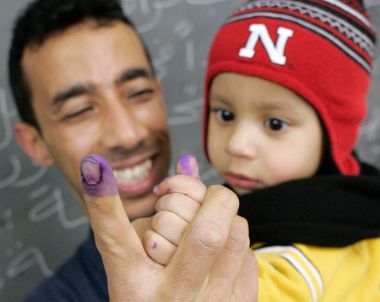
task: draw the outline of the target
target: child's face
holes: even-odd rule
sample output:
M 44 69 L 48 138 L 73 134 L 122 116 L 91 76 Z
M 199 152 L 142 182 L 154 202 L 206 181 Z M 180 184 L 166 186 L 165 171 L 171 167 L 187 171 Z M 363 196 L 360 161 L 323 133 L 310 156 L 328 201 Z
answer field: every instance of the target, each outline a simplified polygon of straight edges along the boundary
M 242 194 L 290 180 L 309 177 L 315 174 L 320 164 L 322 152 L 323 133 L 319 119 L 313 108 L 299 96 L 290 90 L 275 83 L 258 78 L 245 76 L 233 73 L 223 73 L 216 76 L 211 86 L 210 95 L 210 111 L 208 129 L 208 152 L 211 162 L 217 171 L 227 183 L 231 185 L 238 194 Z

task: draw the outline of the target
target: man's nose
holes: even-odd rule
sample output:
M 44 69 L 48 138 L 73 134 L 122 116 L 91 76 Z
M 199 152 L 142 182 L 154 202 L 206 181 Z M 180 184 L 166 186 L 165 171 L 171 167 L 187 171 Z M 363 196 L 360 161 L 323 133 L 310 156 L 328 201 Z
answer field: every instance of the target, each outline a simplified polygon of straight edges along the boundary
M 147 130 L 138 114 L 138 112 L 132 104 L 127 105 L 120 102 L 113 102 L 112 104 L 108 105 L 104 117 L 104 121 L 101 142 L 102 146 L 109 149 L 114 148 L 123 148 L 130 149 L 135 147 L 141 143 L 148 135 Z
M 232 129 L 226 145 L 226 152 L 233 156 L 242 158 L 253 159 L 257 157 L 258 151 L 258 147 L 260 139 L 259 131 L 257 131 L 256 126 L 249 123 L 239 123 Z

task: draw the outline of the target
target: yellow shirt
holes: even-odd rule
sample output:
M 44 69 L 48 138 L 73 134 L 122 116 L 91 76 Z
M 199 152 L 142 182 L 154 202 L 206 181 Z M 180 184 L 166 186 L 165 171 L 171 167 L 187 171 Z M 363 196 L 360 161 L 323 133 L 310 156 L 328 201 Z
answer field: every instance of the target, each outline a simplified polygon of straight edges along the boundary
M 285 302 L 289 301 L 312 302 L 380 302 L 380 238 L 361 241 L 349 246 L 336 248 L 318 247 L 301 244 L 297 244 L 286 246 L 269 246 L 255 249 L 259 267 L 259 302 Z

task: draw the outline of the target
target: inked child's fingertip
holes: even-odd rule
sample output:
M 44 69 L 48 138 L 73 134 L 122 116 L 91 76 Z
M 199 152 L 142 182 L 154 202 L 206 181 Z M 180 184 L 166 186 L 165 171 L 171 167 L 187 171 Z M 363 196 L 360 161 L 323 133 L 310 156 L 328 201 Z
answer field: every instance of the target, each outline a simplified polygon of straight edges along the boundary
M 198 163 L 196 158 L 194 155 L 187 153 L 183 153 L 180 157 L 177 163 L 176 170 L 177 170 L 177 174 L 190 176 L 194 177 L 199 178 L 199 172 Z

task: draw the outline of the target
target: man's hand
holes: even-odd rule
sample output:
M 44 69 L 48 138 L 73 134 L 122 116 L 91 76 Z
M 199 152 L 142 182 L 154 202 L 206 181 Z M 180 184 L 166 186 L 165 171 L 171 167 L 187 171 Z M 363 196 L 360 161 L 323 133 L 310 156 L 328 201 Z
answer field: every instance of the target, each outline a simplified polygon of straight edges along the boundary
M 110 300 L 114 302 L 123 301 L 143 302 L 148 301 L 184 301 L 257 301 L 257 265 L 253 252 L 249 250 L 248 228 L 246 221 L 236 215 L 239 203 L 235 194 L 222 186 L 212 186 L 206 191 L 202 205 L 186 229 L 175 253 L 166 268 L 152 260 L 146 252 L 135 230 L 132 226 L 125 212 L 121 201 L 117 193 L 117 186 L 111 169 L 104 159 L 95 155 L 83 158 L 81 165 L 81 170 L 85 202 L 99 252 L 101 253 L 107 276 Z
M 198 165 L 196 158 L 189 154 L 183 154 L 177 162 L 176 171 L 177 175 L 173 176 L 167 178 L 154 188 L 155 193 L 159 197 L 156 204 L 156 212 L 152 217 L 137 219 L 132 223 L 142 241 L 147 254 L 155 261 L 160 264 L 167 265 L 174 254 L 181 239 L 186 230 L 188 225 L 196 214 L 205 196 L 207 189 L 200 179 Z

